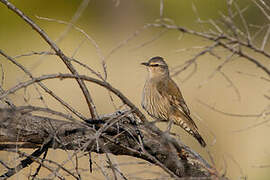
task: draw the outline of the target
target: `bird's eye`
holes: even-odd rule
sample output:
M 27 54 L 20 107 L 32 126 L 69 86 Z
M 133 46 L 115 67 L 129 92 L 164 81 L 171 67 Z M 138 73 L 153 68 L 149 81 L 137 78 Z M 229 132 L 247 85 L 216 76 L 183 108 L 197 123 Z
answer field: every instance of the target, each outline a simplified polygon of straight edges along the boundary
M 155 67 L 159 66 L 159 64 L 152 64 L 149 66 Z

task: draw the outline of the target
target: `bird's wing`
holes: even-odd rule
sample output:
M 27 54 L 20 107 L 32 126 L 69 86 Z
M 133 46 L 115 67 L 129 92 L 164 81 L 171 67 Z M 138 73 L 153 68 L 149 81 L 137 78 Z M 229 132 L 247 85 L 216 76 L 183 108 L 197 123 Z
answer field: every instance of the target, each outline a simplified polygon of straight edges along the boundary
M 177 109 L 180 110 L 180 113 L 184 114 L 185 117 L 197 128 L 196 124 L 195 123 L 190 116 L 190 111 L 187 105 L 186 104 L 184 99 L 176 83 L 171 79 L 163 81 L 160 81 L 157 85 L 157 89 L 160 94 L 168 99 L 170 104 Z

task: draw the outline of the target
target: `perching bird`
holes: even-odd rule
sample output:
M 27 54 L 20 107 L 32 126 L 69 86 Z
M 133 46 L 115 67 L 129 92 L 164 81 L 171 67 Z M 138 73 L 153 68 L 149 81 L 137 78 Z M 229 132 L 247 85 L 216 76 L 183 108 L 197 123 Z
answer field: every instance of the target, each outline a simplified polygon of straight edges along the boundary
M 200 135 L 197 127 L 195 123 L 190 116 L 190 112 L 179 89 L 177 85 L 171 78 L 169 72 L 168 66 L 162 57 L 152 57 L 148 62 L 140 63 L 143 65 L 147 66 L 148 72 L 148 76 L 144 86 L 143 94 L 142 99 L 142 107 L 146 110 L 149 115 L 158 120 L 172 121 L 177 125 L 181 127 L 187 132 L 197 139 L 203 148 L 207 145 Z

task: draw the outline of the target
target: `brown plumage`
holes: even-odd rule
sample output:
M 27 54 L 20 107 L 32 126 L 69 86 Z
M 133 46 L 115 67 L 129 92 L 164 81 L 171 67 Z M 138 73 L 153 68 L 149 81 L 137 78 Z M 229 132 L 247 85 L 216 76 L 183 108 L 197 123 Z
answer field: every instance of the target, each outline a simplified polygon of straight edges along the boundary
M 148 67 L 148 76 L 144 87 L 142 100 L 142 104 L 143 108 L 147 111 L 150 116 L 159 120 L 164 120 L 166 121 L 173 120 L 173 122 L 181 127 L 187 132 L 197 139 L 198 142 L 204 147 L 207 145 L 200 135 L 197 127 L 195 123 L 190 116 L 190 112 L 179 89 L 177 85 L 171 78 L 169 72 L 168 66 L 162 57 L 155 57 L 146 62 L 141 64 Z

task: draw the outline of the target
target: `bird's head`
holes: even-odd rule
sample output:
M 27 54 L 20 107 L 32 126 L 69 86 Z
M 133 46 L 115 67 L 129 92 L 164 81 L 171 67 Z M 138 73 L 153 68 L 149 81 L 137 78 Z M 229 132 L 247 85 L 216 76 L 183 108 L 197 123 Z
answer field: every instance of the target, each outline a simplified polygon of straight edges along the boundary
M 167 76 L 169 75 L 169 71 L 167 63 L 166 63 L 162 57 L 156 56 L 158 57 L 154 57 L 152 58 L 147 62 L 140 63 L 143 65 L 148 67 L 147 68 L 149 73 L 150 78 L 156 77 Z

